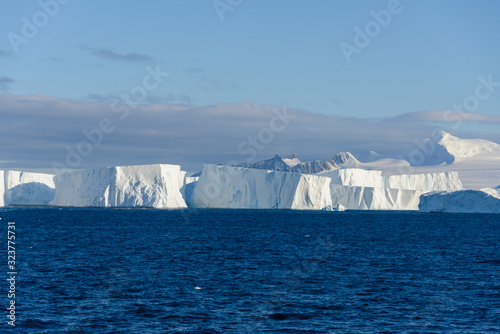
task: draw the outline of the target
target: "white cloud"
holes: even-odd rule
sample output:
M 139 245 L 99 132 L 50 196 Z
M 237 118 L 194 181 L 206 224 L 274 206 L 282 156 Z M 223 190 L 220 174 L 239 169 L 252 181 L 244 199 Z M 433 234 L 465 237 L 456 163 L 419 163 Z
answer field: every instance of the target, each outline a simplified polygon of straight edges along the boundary
M 16 161 L 3 166 L 30 168 L 49 168 L 54 160 L 64 164 L 68 146 L 74 149 L 79 142 L 86 139 L 82 131 L 97 128 L 101 119 L 108 117 L 116 128 L 114 132 L 105 135 L 101 145 L 93 148 L 92 153 L 82 159 L 81 167 L 155 163 L 169 163 L 180 164 L 189 169 L 199 169 L 203 163 L 225 163 L 231 160 L 242 161 L 249 159 L 249 155 L 238 153 L 238 147 L 268 128 L 279 107 L 265 106 L 250 102 L 204 106 L 194 106 L 174 104 L 158 104 L 127 106 L 119 103 L 118 107 L 131 108 L 130 115 L 123 120 L 111 108 L 111 103 L 102 101 L 86 101 L 57 98 L 43 95 L 21 96 L 2 94 L 0 98 L 0 130 L 2 134 L 0 157 L 1 161 Z M 285 154 L 294 153 L 303 159 L 326 159 L 341 151 L 349 151 L 359 154 L 373 150 L 386 155 L 404 148 L 413 148 L 415 139 L 428 138 L 434 128 L 423 121 L 406 117 L 378 121 L 311 113 L 306 111 L 289 109 L 289 113 L 296 116 L 283 131 L 273 133 L 273 140 L 264 145 L 259 145 L 257 159 L 271 157 L 275 154 Z
M 421 111 L 409 113 L 397 116 L 391 119 L 400 122 L 404 121 L 409 122 L 424 122 L 447 123 L 454 123 L 459 121 L 464 122 L 494 123 L 500 123 L 500 115 L 488 115 L 477 113 L 471 113 L 459 112 L 448 110 L 433 110 L 429 111 Z

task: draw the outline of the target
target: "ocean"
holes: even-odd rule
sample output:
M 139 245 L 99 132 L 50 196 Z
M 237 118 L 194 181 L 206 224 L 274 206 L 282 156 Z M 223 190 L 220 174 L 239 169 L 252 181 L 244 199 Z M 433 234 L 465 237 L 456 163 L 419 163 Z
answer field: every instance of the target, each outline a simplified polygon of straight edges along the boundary
M 276 210 L 177 210 L 121 209 L 1 208 L 0 214 L 4 247 L 4 292 L 0 291 L 3 312 L 0 332 L 37 333 L 449 333 L 500 333 L 500 215 L 476 214 L 427 214 L 415 212 L 323 212 Z M 7 246 L 10 235 L 15 235 L 15 265 L 8 269 Z M 9 324 L 9 305 L 15 300 L 14 321 Z M 15 296 L 9 295 L 13 275 Z M 15 226 L 9 234 L 8 222 Z

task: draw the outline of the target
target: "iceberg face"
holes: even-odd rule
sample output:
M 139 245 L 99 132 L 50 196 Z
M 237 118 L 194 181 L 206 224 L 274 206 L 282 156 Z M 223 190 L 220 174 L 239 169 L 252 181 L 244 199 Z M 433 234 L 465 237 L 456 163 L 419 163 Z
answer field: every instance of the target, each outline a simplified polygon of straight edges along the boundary
M 49 204 L 53 199 L 55 195 L 55 189 L 50 187 L 43 183 L 32 182 L 18 185 L 8 190 L 5 194 L 6 198 L 5 203 L 10 206 L 45 206 Z
M 332 204 L 329 189 L 330 179 L 317 176 L 283 172 L 235 167 L 210 165 L 205 165 L 199 180 L 196 185 L 191 198 L 192 205 L 201 208 L 229 208 L 248 209 L 252 208 L 273 209 L 319 210 Z
M 55 193 L 55 185 L 53 179 L 54 176 L 50 174 L 24 172 L 16 171 L 1 171 L 0 176 L 0 195 L 0 206 L 29 206 L 46 205 L 53 200 Z
M 381 171 L 354 169 L 340 169 L 317 174 L 328 177 L 332 180 L 330 188 L 333 205 L 340 204 L 351 210 L 418 210 L 419 198 L 421 194 L 425 192 L 445 190 L 459 190 L 463 189 L 458 174 L 454 172 L 404 175 L 399 175 L 383 176 Z
M 386 188 L 404 189 L 424 192 L 441 191 L 449 191 L 462 190 L 463 186 L 461 181 L 457 172 L 442 172 L 440 173 L 414 174 L 408 175 L 397 175 L 385 176 L 385 180 Z
M 355 187 L 362 187 L 383 188 L 400 189 L 424 192 L 452 190 L 461 190 L 463 187 L 457 172 L 434 173 L 422 174 L 397 175 L 383 176 L 381 171 L 351 168 L 349 169 L 341 169 L 319 173 L 316 175 L 330 177 L 333 184 Z
M 331 210 L 335 208 L 354 210 L 418 210 L 420 194 L 429 190 L 452 189 L 461 189 L 462 185 L 456 173 L 444 173 L 413 175 L 382 176 L 382 172 L 357 169 L 344 169 L 325 172 L 316 175 L 312 175 L 224 166 L 206 165 L 196 185 L 188 202 L 190 206 L 205 208 L 247 208 L 276 209 Z
M 418 210 L 420 191 L 374 187 L 346 186 L 331 183 L 330 188 L 331 196 L 333 205 L 340 205 L 350 210 Z
M 5 181 L 4 175 L 4 171 L 2 170 L 0 170 L 0 207 L 3 207 L 4 205 L 5 188 L 5 184 L 4 179 Z
M 184 183 L 182 188 L 181 189 L 181 193 L 188 207 L 189 207 L 193 206 L 191 200 L 194 190 L 199 179 L 199 176 L 193 176 L 187 177 L 187 175 L 184 179 Z
M 450 192 L 438 192 L 425 194 L 421 196 L 420 201 L 419 210 L 423 212 L 446 212 L 469 213 L 500 213 L 500 196 L 495 196 L 491 189 L 486 189 L 484 190 L 465 190 Z
M 55 199 L 49 204 L 56 206 L 91 207 L 140 207 L 163 208 L 185 208 L 186 204 L 180 190 L 184 183 L 185 172 L 180 170 L 180 166 L 159 164 L 155 165 L 129 166 L 103 168 L 78 171 L 56 175 L 55 179 L 56 189 Z
M 317 175 L 331 178 L 333 184 L 354 187 L 374 187 L 381 188 L 385 187 L 385 180 L 383 176 L 381 171 L 366 170 L 354 168 L 348 169 L 340 169 L 329 171 L 323 172 L 315 175 Z

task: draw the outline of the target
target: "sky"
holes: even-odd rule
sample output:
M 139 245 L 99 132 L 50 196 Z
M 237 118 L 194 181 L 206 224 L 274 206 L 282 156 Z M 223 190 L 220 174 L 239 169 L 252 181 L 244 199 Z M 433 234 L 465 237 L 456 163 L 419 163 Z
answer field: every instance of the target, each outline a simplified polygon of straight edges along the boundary
M 199 169 L 203 163 L 243 162 L 293 153 L 304 159 L 326 159 L 341 151 L 350 151 L 360 157 L 372 150 L 386 156 L 398 156 L 440 128 L 465 138 L 482 138 L 500 142 L 500 44 L 496 42 L 500 28 L 500 3 L 495 0 L 475 1 L 386 0 L 382 1 L 288 0 L 215 0 L 111 1 L 41 0 L 3 3 L 0 29 L 0 168 L 52 168 L 63 165 L 68 168 L 84 168 L 127 164 L 162 163 L 180 164 L 187 169 Z

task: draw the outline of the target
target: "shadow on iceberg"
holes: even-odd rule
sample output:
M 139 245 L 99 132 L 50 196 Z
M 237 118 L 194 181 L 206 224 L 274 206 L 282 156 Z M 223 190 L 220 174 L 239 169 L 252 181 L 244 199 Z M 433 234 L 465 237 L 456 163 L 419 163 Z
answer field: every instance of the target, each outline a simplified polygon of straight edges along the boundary
M 33 182 L 20 184 L 7 190 L 4 195 L 5 206 L 29 206 L 48 205 L 50 201 L 54 200 L 55 193 L 55 189 L 50 187 L 43 183 Z

